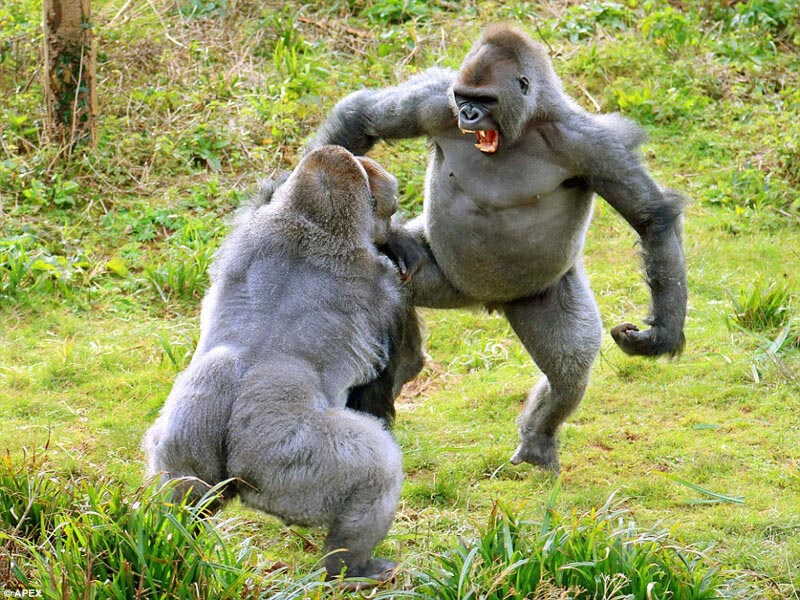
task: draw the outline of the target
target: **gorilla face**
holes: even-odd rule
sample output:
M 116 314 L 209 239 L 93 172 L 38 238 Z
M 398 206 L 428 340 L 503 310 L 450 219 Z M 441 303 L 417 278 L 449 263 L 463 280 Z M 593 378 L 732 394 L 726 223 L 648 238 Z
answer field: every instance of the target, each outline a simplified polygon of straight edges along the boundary
M 529 93 L 531 78 L 521 73 L 522 68 L 516 61 L 500 56 L 497 48 L 487 45 L 465 60 L 452 89 L 453 101 L 457 110 L 459 127 L 464 134 L 473 133 L 476 137 L 475 148 L 486 154 L 493 154 L 504 145 L 512 145 L 519 140 L 532 109 Z
M 499 144 L 499 126 L 491 113 L 498 107 L 498 101 L 496 97 L 487 95 L 471 95 L 470 90 L 462 89 L 454 90 L 453 95 L 458 111 L 459 127 L 464 134 L 472 133 L 476 135 L 477 142 L 475 146 L 482 152 L 492 154 L 497 151 Z

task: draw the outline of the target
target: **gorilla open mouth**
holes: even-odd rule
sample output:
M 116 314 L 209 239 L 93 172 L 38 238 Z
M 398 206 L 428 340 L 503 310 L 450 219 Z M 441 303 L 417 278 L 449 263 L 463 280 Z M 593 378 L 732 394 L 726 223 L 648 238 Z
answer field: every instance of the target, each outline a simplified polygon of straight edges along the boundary
M 484 153 L 491 154 L 497 151 L 499 144 L 499 132 L 496 130 L 477 130 L 477 131 L 462 129 L 462 134 L 475 133 L 477 142 L 474 146 Z

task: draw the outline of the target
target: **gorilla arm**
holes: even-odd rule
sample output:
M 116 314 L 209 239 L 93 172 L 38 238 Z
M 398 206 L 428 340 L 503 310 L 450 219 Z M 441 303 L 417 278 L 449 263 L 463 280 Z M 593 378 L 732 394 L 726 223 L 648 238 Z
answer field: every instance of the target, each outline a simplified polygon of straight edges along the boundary
M 455 77 L 455 72 L 438 68 L 431 68 L 395 87 L 376 90 L 368 89 L 350 94 L 337 104 L 316 135 L 305 148 L 306 152 L 326 144 L 340 145 L 357 155 L 366 154 L 379 139 L 397 139 L 436 135 L 440 131 L 456 127 L 457 121 L 450 103 L 450 88 Z
M 624 323 L 612 329 L 612 336 L 621 349 L 628 354 L 650 356 L 681 353 L 685 340 L 683 332 L 687 303 L 687 282 L 682 240 L 682 212 L 685 201 L 679 193 L 659 187 L 640 163 L 633 149 L 641 140 L 633 124 L 622 119 L 600 119 L 587 114 L 588 119 L 577 117 L 547 126 L 543 133 L 551 149 L 587 180 L 591 188 L 620 213 L 640 237 L 646 280 L 651 292 L 650 329 L 641 331 L 632 323 Z
M 356 154 L 366 154 L 377 141 L 427 136 L 433 138 L 449 130 L 457 131 L 458 120 L 450 103 L 452 95 L 450 90 L 457 72 L 439 68 L 430 68 L 397 86 L 376 90 L 368 89 L 350 94 L 336 105 L 316 135 L 305 148 L 305 153 L 324 144 L 341 145 Z M 432 255 L 425 236 L 422 218 L 417 218 L 402 227 L 393 227 L 388 243 L 382 249 L 397 263 L 401 270 L 411 281 L 413 304 L 417 306 L 446 307 L 459 307 L 477 304 L 476 300 L 467 297 L 453 287 L 444 275 Z

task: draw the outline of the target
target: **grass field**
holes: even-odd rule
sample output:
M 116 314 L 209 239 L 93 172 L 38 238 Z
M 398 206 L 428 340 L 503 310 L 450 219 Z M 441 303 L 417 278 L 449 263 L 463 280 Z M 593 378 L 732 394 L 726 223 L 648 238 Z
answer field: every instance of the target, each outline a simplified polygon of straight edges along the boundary
M 568 2 L 464 2 L 408 0 L 341 0 L 320 6 L 238 0 L 94 0 L 100 106 L 98 147 L 66 154 L 44 141 L 39 1 L 6 0 L 0 10 L 0 449 L 6 452 L 0 484 L 0 591 L 24 583 L 52 598 L 117 597 L 97 566 L 116 554 L 113 546 L 93 547 L 85 532 L 173 531 L 194 552 L 223 552 L 206 562 L 229 564 L 230 580 L 196 567 L 200 583 L 173 594 L 137 582 L 139 597 L 325 597 L 345 594 L 320 584 L 317 568 L 323 532 L 294 528 L 234 505 L 208 528 L 142 490 L 143 460 L 139 442 L 196 345 L 207 267 L 233 213 L 260 179 L 296 163 L 300 147 L 339 97 L 362 87 L 389 85 L 432 65 L 456 66 L 485 23 L 511 21 L 548 45 L 566 89 L 589 111 L 620 111 L 641 123 L 649 134 L 643 158 L 659 182 L 685 191 L 693 200 L 686 213 L 685 240 L 690 292 L 686 350 L 677 360 L 648 360 L 624 356 L 607 336 L 584 401 L 562 430 L 560 481 L 534 467 L 509 465 L 516 440 L 515 418 L 538 373 L 502 317 L 481 312 L 426 310 L 428 363 L 399 401 L 396 434 L 404 453 L 405 480 L 398 518 L 379 552 L 403 560 L 404 570 L 386 596 L 418 592 L 429 597 L 503 598 L 534 591 L 501 587 L 510 573 L 489 568 L 535 554 L 529 520 L 563 540 L 591 540 L 602 531 L 632 548 L 651 538 L 719 572 L 711 596 L 626 586 L 610 570 L 602 590 L 564 577 L 605 568 L 603 553 L 614 544 L 586 545 L 567 566 L 527 576 L 539 598 L 800 598 L 800 6 L 797 0 Z M 586 246 L 586 266 L 607 328 L 646 316 L 648 298 L 632 229 L 600 199 Z M 424 140 L 379 146 L 373 154 L 400 182 L 402 210 L 410 216 L 420 211 L 426 154 Z M 435 579 L 449 569 L 467 574 L 467 584 Z M 133 582 L 145 581 L 123 556 Z M 468 554 L 476 538 L 486 553 Z

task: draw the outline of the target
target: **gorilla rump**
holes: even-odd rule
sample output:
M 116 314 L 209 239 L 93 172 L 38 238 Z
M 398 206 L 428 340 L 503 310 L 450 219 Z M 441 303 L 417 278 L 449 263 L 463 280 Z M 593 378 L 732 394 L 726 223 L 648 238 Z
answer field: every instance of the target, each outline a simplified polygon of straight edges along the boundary
M 371 159 L 357 159 L 341 147 L 324 147 L 308 154 L 284 183 L 267 185 L 259 201 L 240 214 L 231 233 L 222 246 L 212 270 L 212 284 L 203 302 L 200 340 L 189 367 L 179 375 L 157 421 L 144 437 L 150 473 L 160 474 L 161 482 L 183 477 L 177 490 L 198 497 L 211 486 L 232 478 L 238 483 L 225 489 L 226 499 L 238 493 L 245 504 L 279 517 L 289 523 L 328 526 L 325 566 L 332 577 L 345 569 L 348 576 L 386 579 L 395 565 L 391 561 L 370 557 L 375 545 L 385 536 L 394 517 L 402 479 L 400 450 L 380 419 L 345 408 L 350 391 L 376 378 L 388 366 L 392 329 L 404 329 L 405 303 L 397 268 L 375 247 L 386 240 L 390 218 L 396 209 L 396 181 Z
M 393 234 L 388 245 L 409 269 L 414 305 L 442 308 L 485 305 L 502 310 L 543 375 L 531 392 L 519 420 L 519 444 L 510 461 L 527 462 L 558 471 L 557 429 L 582 400 L 602 336 L 601 318 L 582 265 L 582 252 L 592 213 L 594 192 L 613 206 L 639 235 L 651 304 L 647 330 L 626 322 L 612 329 L 612 337 L 625 353 L 648 356 L 673 355 L 682 350 L 687 301 L 686 273 L 682 245 L 682 196 L 653 182 L 635 152 L 645 137 L 637 125 L 618 115 L 589 114 L 564 92 L 545 49 L 516 28 L 497 25 L 487 28 L 465 58 L 459 71 L 432 68 L 395 87 L 355 92 L 338 103 L 309 146 L 337 143 L 358 154 L 367 153 L 377 141 L 424 136 L 432 141 L 422 215 Z

